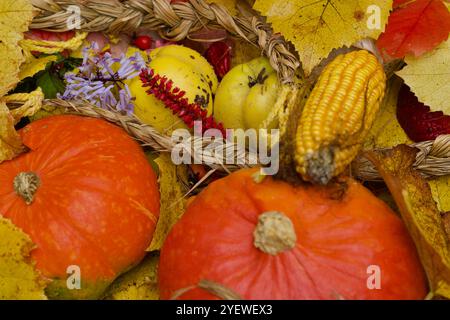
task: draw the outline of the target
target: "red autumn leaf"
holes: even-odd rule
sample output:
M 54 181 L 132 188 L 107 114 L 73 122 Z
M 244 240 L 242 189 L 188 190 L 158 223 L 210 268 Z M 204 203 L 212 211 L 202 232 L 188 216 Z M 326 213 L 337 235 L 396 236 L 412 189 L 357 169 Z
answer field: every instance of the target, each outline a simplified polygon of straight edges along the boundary
M 442 0 L 396 0 L 394 3 L 394 10 L 391 14 L 385 31 L 379 38 L 376 45 L 385 56 L 386 54 L 392 58 L 402 58 L 408 54 L 411 54 L 417 57 L 432 50 L 448 38 L 450 31 L 450 13 L 446 6 Z
M 438 136 L 444 134 L 450 134 L 450 116 L 445 114 L 441 111 L 431 112 L 429 107 L 420 102 L 407 85 L 403 85 L 399 92 L 397 108 L 397 118 L 401 126 L 410 139 L 417 142 L 429 140 L 433 140 Z

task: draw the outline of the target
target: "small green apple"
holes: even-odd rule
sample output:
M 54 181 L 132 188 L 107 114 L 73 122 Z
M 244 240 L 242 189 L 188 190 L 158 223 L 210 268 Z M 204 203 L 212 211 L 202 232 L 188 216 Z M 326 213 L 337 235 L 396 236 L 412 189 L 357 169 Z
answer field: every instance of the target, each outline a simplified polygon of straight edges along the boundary
M 239 128 L 246 129 L 252 128 L 256 129 L 260 128 L 269 114 L 276 101 L 279 88 L 279 84 L 276 72 L 270 65 L 269 61 L 265 56 L 251 60 L 250 62 L 239 65 L 230 70 L 221 81 L 217 90 L 214 103 L 214 116 L 217 121 L 222 123 L 227 128 L 231 128 L 235 129 Z

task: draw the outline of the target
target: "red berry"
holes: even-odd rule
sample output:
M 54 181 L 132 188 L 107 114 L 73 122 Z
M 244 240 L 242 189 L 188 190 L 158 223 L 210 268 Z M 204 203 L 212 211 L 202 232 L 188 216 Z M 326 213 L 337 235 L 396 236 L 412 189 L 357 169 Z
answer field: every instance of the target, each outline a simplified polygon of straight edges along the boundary
M 211 45 L 207 50 L 205 54 L 208 61 L 214 68 L 216 74 L 220 79 L 223 78 L 226 73 L 230 70 L 231 62 L 231 47 L 223 41 L 219 41 L 221 42 L 216 42 Z
M 151 48 L 152 44 L 152 38 L 148 36 L 144 35 L 140 36 L 138 36 L 134 41 L 134 45 L 140 49 L 143 50 L 147 50 Z
M 450 134 L 450 116 L 446 115 L 441 111 L 431 112 L 429 107 L 418 101 L 418 99 L 407 85 L 403 85 L 399 93 L 397 107 L 397 117 L 401 126 L 410 139 L 416 142 L 429 140 L 433 140 L 438 136 L 444 134 Z

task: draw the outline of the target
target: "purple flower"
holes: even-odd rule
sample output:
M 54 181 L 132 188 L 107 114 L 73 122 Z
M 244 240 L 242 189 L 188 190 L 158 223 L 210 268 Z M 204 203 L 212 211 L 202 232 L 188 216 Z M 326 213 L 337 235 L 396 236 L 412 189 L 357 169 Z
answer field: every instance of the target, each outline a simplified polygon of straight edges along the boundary
M 83 61 L 77 72 L 69 72 L 65 74 L 66 88 L 64 93 L 58 97 L 66 100 L 77 99 L 86 100 L 99 107 L 106 109 L 114 109 L 129 114 L 133 113 L 134 109 L 131 93 L 128 86 L 123 81 L 137 77 L 142 69 L 146 67 L 145 61 L 137 51 L 132 57 L 126 57 L 123 53 L 120 58 L 113 58 L 110 53 L 96 54 L 95 52 L 98 48 L 97 44 L 93 43 L 90 47 L 83 48 Z

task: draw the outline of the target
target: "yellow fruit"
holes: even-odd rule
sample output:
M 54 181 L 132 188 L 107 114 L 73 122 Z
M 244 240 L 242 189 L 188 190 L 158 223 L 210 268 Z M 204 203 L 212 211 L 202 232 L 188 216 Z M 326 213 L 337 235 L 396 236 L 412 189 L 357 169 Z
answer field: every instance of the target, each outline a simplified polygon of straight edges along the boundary
M 243 109 L 243 115 L 244 123 L 246 128 L 259 128 L 266 119 L 271 110 L 275 104 L 278 97 L 278 93 L 279 83 L 277 74 L 273 71 L 268 77 L 263 84 L 257 84 L 253 87 L 251 89 L 245 101 Z
M 268 59 L 264 57 L 260 57 L 252 60 L 250 62 L 236 66 L 227 73 L 222 80 L 216 92 L 214 104 L 214 116 L 217 121 L 222 123 L 227 128 L 241 128 L 245 129 L 252 128 L 259 128 L 267 117 L 271 109 L 275 103 L 278 90 L 278 82 L 276 73 L 270 65 Z
M 196 51 L 182 46 L 173 45 L 156 49 L 150 52 L 151 60 L 147 67 L 154 70 L 155 74 L 166 77 L 173 82 L 173 87 L 177 87 L 184 91 L 189 103 L 196 103 L 208 110 L 208 114 L 212 114 L 213 106 L 212 91 L 206 79 L 212 75 L 204 75 L 197 64 L 201 57 Z M 180 128 L 186 128 L 184 122 L 160 101 L 152 95 L 147 94 L 148 88 L 143 88 L 140 78 L 135 78 L 129 84 L 130 90 L 135 99 L 134 103 L 135 107 L 135 115 L 142 121 L 152 126 L 156 129 L 161 132 L 169 133 L 175 129 Z M 192 60 L 190 56 L 196 57 Z M 175 54 L 179 52 L 178 56 Z M 208 67 L 213 70 L 211 66 Z
M 184 46 L 178 45 L 169 45 L 154 49 L 150 53 L 150 58 L 153 59 L 157 58 L 161 56 L 170 56 L 174 57 L 195 68 L 197 72 L 201 75 L 211 88 L 211 92 L 215 94 L 218 84 L 218 80 L 213 67 L 209 63 L 203 56 L 196 51 Z

